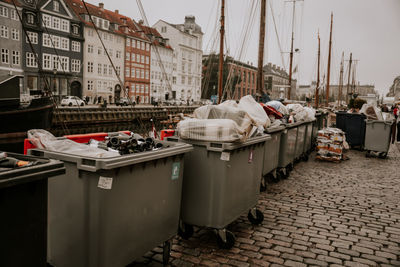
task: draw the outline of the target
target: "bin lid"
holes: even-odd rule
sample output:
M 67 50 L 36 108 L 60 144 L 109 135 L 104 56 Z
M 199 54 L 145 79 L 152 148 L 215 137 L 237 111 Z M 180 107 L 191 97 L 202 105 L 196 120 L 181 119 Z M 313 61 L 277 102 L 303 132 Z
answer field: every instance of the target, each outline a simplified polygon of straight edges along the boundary
M 28 156 L 20 154 L 7 152 L 8 156 L 21 160 L 28 161 L 32 161 L 36 164 L 29 166 L 6 170 L 0 170 L 0 188 L 8 187 L 20 184 L 48 178 L 55 176 L 60 175 L 65 173 L 65 169 L 64 165 L 61 161 L 45 159 L 40 157 Z
M 268 134 L 264 134 L 262 135 L 249 138 L 244 142 L 212 142 L 193 140 L 187 139 L 183 139 L 176 137 L 168 137 L 167 140 L 169 140 L 177 142 L 181 142 L 193 145 L 194 146 L 202 146 L 207 148 L 207 150 L 212 151 L 220 152 L 225 151 L 231 151 L 240 148 L 256 144 L 265 142 L 271 138 L 272 137 Z
M 150 161 L 177 155 L 189 152 L 194 149 L 191 145 L 187 144 L 162 141 L 158 141 L 164 144 L 163 148 L 159 150 L 149 151 L 107 158 L 84 157 L 77 155 L 40 149 L 32 149 L 28 150 L 28 154 L 37 155 L 66 162 L 76 163 L 78 169 L 92 172 L 96 172 L 100 170 L 109 170 L 113 169 Z
M 264 131 L 264 132 L 268 134 L 275 133 L 281 131 L 283 131 L 285 128 L 286 127 L 281 125 L 279 126 L 266 128 Z

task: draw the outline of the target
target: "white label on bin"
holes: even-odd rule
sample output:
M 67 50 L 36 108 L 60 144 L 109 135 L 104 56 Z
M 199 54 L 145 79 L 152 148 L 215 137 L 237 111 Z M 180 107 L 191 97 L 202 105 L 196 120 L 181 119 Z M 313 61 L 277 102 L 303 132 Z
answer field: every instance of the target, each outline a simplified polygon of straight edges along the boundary
M 228 152 L 221 152 L 221 156 L 220 159 L 225 161 L 229 161 L 230 159 L 230 153 Z
M 250 149 L 249 154 L 248 163 L 252 163 L 253 161 L 253 151 L 254 150 Z
M 104 189 L 110 189 L 112 188 L 112 184 L 113 178 L 105 177 L 100 176 L 99 179 L 98 183 L 98 187 Z

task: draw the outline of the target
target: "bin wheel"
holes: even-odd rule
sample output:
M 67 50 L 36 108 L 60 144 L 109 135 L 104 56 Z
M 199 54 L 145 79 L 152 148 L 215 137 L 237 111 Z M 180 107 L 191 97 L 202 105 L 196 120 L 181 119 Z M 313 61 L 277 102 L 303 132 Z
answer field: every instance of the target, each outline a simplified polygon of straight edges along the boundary
M 260 185 L 260 192 L 265 192 L 267 188 L 266 183 L 266 178 L 264 177 L 262 177 Z
M 383 159 L 387 158 L 387 153 L 383 152 L 379 154 L 379 158 Z
M 164 242 L 163 249 L 163 265 L 166 266 L 168 265 L 170 257 L 171 247 L 171 241 L 167 240 L 169 241 Z
M 188 239 L 193 235 L 194 231 L 193 226 L 188 224 L 186 224 L 182 222 L 183 223 L 180 223 L 178 230 L 178 235 L 182 237 L 184 239 Z
M 255 218 L 253 214 L 251 209 L 248 214 L 248 220 L 254 225 L 258 225 L 262 223 L 264 219 L 264 215 L 263 214 L 260 210 L 256 209 L 255 210 L 256 216 Z
M 225 230 L 225 232 L 226 240 L 223 239 L 219 233 L 217 233 L 217 243 L 219 248 L 224 249 L 230 249 L 234 246 L 235 242 L 235 238 L 236 239 L 233 233 L 227 230 Z

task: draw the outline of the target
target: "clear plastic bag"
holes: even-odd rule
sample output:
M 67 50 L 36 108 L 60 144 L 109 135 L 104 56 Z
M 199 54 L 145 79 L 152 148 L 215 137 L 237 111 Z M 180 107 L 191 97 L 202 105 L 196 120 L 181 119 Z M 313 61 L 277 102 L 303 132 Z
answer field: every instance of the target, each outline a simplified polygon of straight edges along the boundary
M 49 132 L 45 130 L 39 129 L 33 129 L 28 131 L 28 137 L 35 146 L 40 149 L 65 153 L 82 156 L 88 157 L 105 158 L 120 156 L 118 152 L 105 151 L 105 150 L 87 145 L 78 143 L 68 139 L 61 139 L 57 138 Z
M 272 100 L 274 101 L 270 101 L 266 103 L 265 104 L 272 107 L 284 115 L 289 115 L 288 109 L 287 109 L 285 105 L 283 105 L 280 101 Z
M 248 133 L 241 131 L 237 125 L 234 120 L 228 119 L 188 119 L 178 122 L 177 128 L 178 136 L 183 139 L 187 139 L 203 141 L 230 142 L 240 141 L 244 142 L 248 138 Z
M 257 126 L 262 126 L 265 128 L 269 127 L 270 123 L 271 124 L 270 120 L 261 105 L 255 101 L 253 97 L 251 95 L 247 95 L 247 96 L 242 97 L 239 102 L 239 108 L 240 108 L 246 111 L 254 122 L 256 127 Z

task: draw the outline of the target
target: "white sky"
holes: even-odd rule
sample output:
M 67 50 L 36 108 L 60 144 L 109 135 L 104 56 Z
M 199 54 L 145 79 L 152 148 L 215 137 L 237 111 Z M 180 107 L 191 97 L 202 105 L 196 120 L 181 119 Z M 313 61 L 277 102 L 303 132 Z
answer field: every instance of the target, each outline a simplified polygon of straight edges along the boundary
M 295 74 L 301 84 L 307 84 L 316 79 L 317 45 L 317 33 L 319 28 L 321 39 L 321 69 L 322 75 L 327 72 L 330 13 L 334 13 L 331 83 L 338 83 L 341 54 L 345 51 L 345 59 L 349 58 L 349 53 L 353 52 L 353 59 L 358 59 L 357 68 L 357 80 L 362 84 L 375 84 L 376 89 L 382 94 L 387 92 L 395 77 L 400 75 L 400 0 L 305 0 L 296 4 L 295 35 L 295 48 L 299 48 L 300 53 L 296 54 L 294 65 L 298 65 L 299 72 Z M 219 30 L 218 21 L 220 0 L 141 0 L 151 26 L 160 19 L 176 24 L 183 23 L 185 15 L 193 15 L 205 34 L 203 42 L 203 51 L 215 50 L 218 42 L 214 37 Z M 244 39 L 242 33 L 246 24 L 253 23 L 252 31 L 248 31 L 247 44 L 240 57 L 241 61 L 257 63 L 259 20 L 259 0 L 226 0 L 226 16 L 227 38 L 226 45 L 229 49 L 229 53 L 237 58 Z M 288 52 L 290 48 L 292 9 L 293 4 L 284 0 L 266 0 L 273 8 L 279 38 L 283 52 Z M 288 68 L 288 53 L 283 54 L 285 63 L 283 64 L 272 18 L 270 6 L 267 10 L 267 32 L 265 62 L 270 62 Z M 111 10 L 118 9 L 123 14 L 137 20 L 142 19 L 135 0 L 90 0 L 89 3 L 96 4 L 103 2 L 106 8 Z M 258 5 L 253 19 L 249 20 L 250 8 L 253 2 Z

